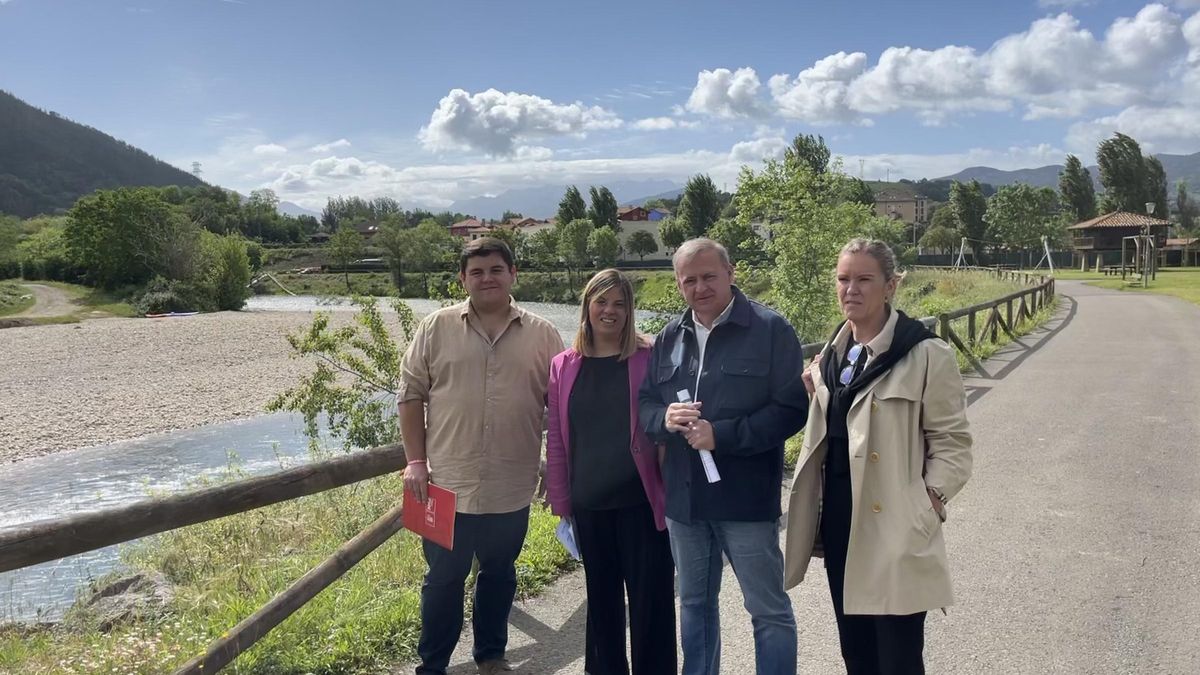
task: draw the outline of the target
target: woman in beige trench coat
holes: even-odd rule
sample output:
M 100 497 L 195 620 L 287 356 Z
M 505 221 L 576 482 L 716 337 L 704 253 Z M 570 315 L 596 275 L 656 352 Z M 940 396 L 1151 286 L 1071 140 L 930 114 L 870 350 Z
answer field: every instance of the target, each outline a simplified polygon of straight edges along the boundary
M 916 321 L 890 306 L 898 281 L 893 251 L 883 242 L 854 239 L 842 249 L 837 266 L 837 298 L 846 320 L 803 375 L 811 396 L 807 427 L 790 494 L 785 555 L 787 587 L 801 583 L 812 557 L 824 555 L 842 651 L 849 675 L 922 673 L 925 612 L 953 604 L 951 584 L 942 530 L 947 502 L 960 491 L 971 473 L 971 447 L 963 385 L 952 349 Z

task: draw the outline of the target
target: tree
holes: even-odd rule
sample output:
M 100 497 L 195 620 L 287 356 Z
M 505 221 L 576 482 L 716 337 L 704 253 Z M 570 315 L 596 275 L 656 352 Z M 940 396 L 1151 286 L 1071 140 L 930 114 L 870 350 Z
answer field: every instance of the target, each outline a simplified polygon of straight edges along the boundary
M 679 206 L 676 218 L 687 230 L 690 238 L 705 236 L 712 224 L 718 220 L 721 210 L 721 201 L 715 185 L 708 175 L 700 174 L 689 179 L 686 185 Z
M 9 276 L 5 271 L 11 269 L 16 270 L 11 264 L 18 257 L 17 246 L 22 237 L 21 226 L 21 221 L 16 217 L 0 214 L 0 279 Z M 15 271 L 10 275 L 15 276 Z
M 578 188 L 573 185 L 567 187 L 563 198 L 560 200 L 556 217 L 556 222 L 560 224 L 565 224 L 579 219 L 583 219 L 587 217 L 587 207 Z
M 557 254 L 567 267 L 569 277 L 571 271 L 580 269 L 588 262 L 588 245 L 590 233 L 595 229 L 590 220 L 582 217 L 565 223 L 560 221 L 555 225 L 555 237 L 557 241 Z
M 1181 179 L 1176 185 L 1176 210 L 1178 214 L 1180 229 L 1186 233 L 1191 233 L 1196 226 L 1197 208 L 1195 201 L 1190 198 L 1187 189 L 1187 183 Z
M 217 311 L 236 311 L 241 310 L 250 294 L 249 284 L 251 279 L 250 262 L 248 257 L 246 240 L 237 235 L 221 236 L 209 233 L 204 233 L 203 241 L 204 257 L 202 281 L 206 294 Z
M 953 210 L 948 204 L 934 210 L 930 225 L 931 229 L 937 227 L 943 227 L 957 232 L 959 226 Z
M 1125 211 L 1135 213 L 1144 213 L 1144 206 L 1147 201 L 1147 171 L 1148 165 L 1141 152 L 1139 144 L 1132 138 L 1120 133 L 1115 133 L 1114 137 L 1100 142 L 1097 151 L 1097 157 L 1102 185 L 1105 189 L 1103 208 L 1106 212 L 1113 211 Z
M 761 257 L 765 249 L 763 240 L 752 228 L 749 222 L 726 219 L 721 219 L 715 223 L 708 233 L 709 237 L 725 246 L 730 256 L 732 262 L 753 261 Z
M 513 219 L 520 219 L 524 217 L 522 213 L 509 210 L 505 210 L 501 218 L 502 222 L 507 222 Z
M 659 224 L 659 238 L 668 251 L 672 251 L 678 248 L 689 236 L 688 228 L 674 217 L 668 217 L 661 220 Z
M 556 229 L 544 229 L 535 232 L 526 239 L 525 244 L 527 250 L 526 257 L 539 269 L 553 269 L 558 261 L 557 247 L 558 243 Z
M 348 293 L 352 293 L 349 277 L 349 266 L 362 255 L 365 245 L 363 237 L 351 227 L 343 226 L 338 229 L 331 237 L 328 245 L 331 258 L 335 264 L 343 269 Z
M 406 227 L 403 222 L 395 219 L 389 219 L 381 225 L 372 242 L 374 246 L 381 248 L 387 261 L 392 281 L 398 292 L 403 289 L 403 278 L 405 262 L 412 247 L 412 229 Z
M 524 248 L 525 233 L 519 230 L 506 227 L 498 227 L 493 229 L 489 235 L 506 243 L 515 256 Z
M 620 242 L 616 234 L 611 228 L 605 227 L 594 228 L 588 237 L 587 248 L 588 254 L 598 267 L 611 267 L 616 261 L 620 253 Z
M 410 245 L 407 256 L 410 266 L 422 272 L 423 290 L 426 296 L 429 291 L 429 272 L 445 264 L 461 250 L 461 240 L 453 235 L 449 231 L 434 220 L 430 219 L 423 222 L 410 231 Z
M 1144 198 L 1146 203 L 1155 203 L 1154 213 L 1156 217 L 1166 219 L 1169 213 L 1167 204 L 1168 198 L 1168 189 L 1167 180 L 1164 168 L 1158 157 L 1149 156 L 1145 158 L 1146 168 L 1146 188 Z
M 253 190 L 247 202 L 247 206 L 253 209 L 264 210 L 275 214 L 279 203 L 279 199 L 275 192 L 267 187 L 262 189 Z
M 968 238 L 970 246 L 976 261 L 980 261 L 983 247 L 983 241 L 987 231 L 987 224 L 984 220 L 987 204 L 980 184 L 977 180 L 973 180 L 969 183 L 961 183 L 956 181 L 951 188 L 950 199 L 949 203 L 962 236 Z
M 770 272 L 776 306 L 793 325 L 803 341 L 815 340 L 827 335 L 831 322 L 837 318 L 833 273 L 840 248 L 854 236 L 893 227 L 887 220 L 874 216 L 873 210 L 865 205 L 835 199 L 828 176 L 814 173 L 808 163 L 768 160 L 760 173 L 743 167 L 735 197 L 740 221 L 747 225 L 753 222 L 769 223 L 773 234 L 768 250 L 775 259 Z
M 857 203 L 872 207 L 874 207 L 875 197 L 873 190 L 862 179 L 855 177 L 847 177 L 846 184 L 846 192 L 844 200 L 853 203 Z
M 808 167 L 816 176 L 828 172 L 831 154 L 822 136 L 800 134 L 794 137 L 791 146 L 785 149 L 784 161 L 789 164 L 801 163 Z
M 1076 223 L 1096 217 L 1096 201 L 1094 185 L 1089 171 L 1075 155 L 1067 155 L 1065 167 L 1059 176 L 1059 189 L 1064 210 Z
M 173 210 L 153 188 L 120 188 L 116 190 L 99 191 L 79 199 L 71 210 L 64 236 L 70 256 L 94 283 L 105 288 L 144 283 L 154 276 L 155 252 L 147 250 L 146 242 L 154 240 L 155 231 L 173 217 Z
M 625 245 L 628 252 L 638 256 L 639 260 L 643 260 L 645 255 L 657 253 L 659 249 L 658 243 L 650 232 L 643 230 L 639 230 L 630 234 Z
M 598 188 L 593 186 L 590 190 L 591 205 L 587 212 L 587 217 L 596 228 L 608 227 L 615 233 L 620 231 L 619 218 L 619 206 L 615 197 L 607 187 L 602 186 Z
M 961 238 L 957 231 L 942 225 L 932 225 L 921 238 L 919 243 L 921 247 L 931 249 L 943 254 L 952 252 L 958 248 Z
M 999 187 L 997 194 L 988 199 L 984 220 L 989 224 L 988 236 L 1003 243 L 1009 250 L 1023 250 L 1036 247 L 1043 235 L 1058 239 L 1057 229 L 1061 226 L 1057 196 L 1053 189 L 1048 187 L 1036 188 L 1023 183 Z

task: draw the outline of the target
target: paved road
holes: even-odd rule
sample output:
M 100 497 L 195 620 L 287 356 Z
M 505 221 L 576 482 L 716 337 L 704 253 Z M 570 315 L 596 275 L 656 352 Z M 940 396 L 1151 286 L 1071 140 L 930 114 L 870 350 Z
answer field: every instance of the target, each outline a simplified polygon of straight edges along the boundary
M 22 312 L 13 315 L 9 318 L 52 317 L 66 315 L 75 312 L 78 308 L 71 300 L 70 296 L 65 292 L 57 288 L 42 284 L 21 284 L 24 288 L 29 289 L 34 295 L 35 303 L 32 307 Z
M 991 378 L 968 377 L 971 419 L 976 440 L 974 478 L 952 505 L 946 533 L 959 601 L 947 614 L 931 613 L 927 626 L 927 660 L 930 673 L 1172 673 L 1200 673 L 1200 386 L 1200 309 L 1173 298 L 1100 289 L 1061 281 L 1062 310 L 1051 323 L 985 363 Z M 582 673 L 582 572 L 559 581 L 545 596 L 518 605 L 513 614 L 510 656 L 521 673 Z M 838 673 L 841 668 L 826 583 L 819 567 L 792 595 L 800 631 L 800 673 Z M 753 638 L 735 581 L 727 568 L 722 594 L 724 673 L 753 673 Z M 472 673 L 467 632 L 455 657 L 452 674 Z

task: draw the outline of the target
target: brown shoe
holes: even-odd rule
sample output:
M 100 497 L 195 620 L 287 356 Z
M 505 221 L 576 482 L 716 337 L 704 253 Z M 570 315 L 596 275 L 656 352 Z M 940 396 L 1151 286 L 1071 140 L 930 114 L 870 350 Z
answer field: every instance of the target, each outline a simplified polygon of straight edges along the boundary
M 479 675 L 498 675 L 507 672 L 511 672 L 514 670 L 505 659 L 501 658 L 478 663 L 478 671 Z

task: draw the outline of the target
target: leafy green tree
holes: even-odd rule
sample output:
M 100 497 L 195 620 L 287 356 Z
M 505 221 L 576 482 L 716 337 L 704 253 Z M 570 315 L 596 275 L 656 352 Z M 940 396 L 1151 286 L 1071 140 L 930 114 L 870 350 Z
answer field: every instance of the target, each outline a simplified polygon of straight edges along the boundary
M 413 232 L 402 219 L 387 219 L 380 227 L 372 241 L 373 245 L 381 249 L 388 264 L 389 272 L 393 284 L 398 291 L 403 289 L 405 265 L 412 246 Z
M 1094 185 L 1089 171 L 1075 155 L 1067 155 L 1064 171 L 1060 172 L 1059 185 L 1064 211 L 1076 222 L 1081 222 L 1096 217 L 1096 199 Z
M 863 204 L 870 207 L 874 207 L 875 197 L 873 190 L 862 179 L 855 177 L 845 177 L 845 184 L 846 186 L 844 200 L 853 203 Z
M 659 223 L 659 237 L 667 251 L 674 251 L 688 238 L 690 233 L 687 227 L 673 216 L 662 219 Z
M 620 253 L 620 242 L 615 232 L 607 227 L 600 227 L 593 230 L 588 237 L 587 248 L 588 254 L 598 267 L 611 267 L 616 261 Z
M 958 228 L 958 223 L 953 210 L 949 205 L 943 205 L 935 210 L 930 223 L 931 227 L 942 227 L 957 232 Z
M 759 260 L 765 251 L 765 243 L 748 222 L 726 219 L 722 219 L 717 221 L 709 231 L 708 236 L 712 239 L 722 244 L 728 251 L 732 262 L 751 261 Z
M 1190 233 L 1196 228 L 1197 206 L 1195 202 L 1189 195 L 1187 189 L 1187 183 L 1181 180 L 1176 183 L 1176 209 L 1178 216 L 1180 229 L 1186 233 Z
M 524 217 L 522 213 L 509 210 L 505 210 L 501 218 L 502 222 L 506 222 L 512 219 L 520 219 Z
M 375 447 L 399 441 L 398 419 L 394 413 L 397 403 L 404 345 L 411 340 L 418 322 L 410 307 L 399 299 L 393 303 L 403 341 L 396 340 L 374 298 L 355 298 L 360 308 L 350 325 L 335 329 L 330 326 L 331 314 L 319 312 L 307 329 L 288 336 L 288 341 L 297 356 L 310 358 L 315 362 L 314 370 L 296 386 L 282 393 L 269 403 L 267 410 L 296 412 L 303 416 L 311 448 L 321 447 L 321 421 L 325 419 L 332 434 L 342 439 L 346 449 Z
M 658 252 L 659 248 L 654 236 L 650 232 L 643 230 L 638 230 L 630 234 L 625 245 L 628 252 L 638 256 L 639 260 L 643 260 L 645 255 L 650 255 Z
M 989 224 L 988 237 L 1002 243 L 1010 250 L 1022 250 L 1037 247 L 1042 236 L 1055 236 L 1061 221 L 1058 200 L 1055 191 L 1048 187 L 1036 188 L 1023 183 L 999 187 L 998 193 L 988 199 L 984 220 Z
M 64 236 L 65 225 L 54 225 L 37 230 L 19 243 L 17 248 L 17 252 L 26 279 L 50 279 L 66 281 L 74 280 L 74 268 L 68 252 Z
M 688 238 L 701 237 L 705 236 L 709 229 L 719 218 L 722 206 L 716 186 L 708 175 L 700 174 L 689 179 L 685 187 L 675 219 L 686 228 L 689 234 Z
M 1123 211 L 1135 213 L 1144 213 L 1144 204 L 1149 201 L 1147 192 L 1148 178 L 1148 163 L 1141 153 L 1140 146 L 1132 137 L 1116 132 L 1113 137 L 1100 142 L 1097 151 L 1097 157 L 1101 181 L 1105 189 L 1102 208 L 1107 212 L 1114 211 Z
M 236 235 L 220 236 L 206 232 L 203 243 L 204 251 L 203 285 L 207 295 L 216 310 L 223 311 L 236 311 L 241 310 L 250 294 L 249 287 L 251 272 L 246 240 Z
M 760 173 L 743 167 L 735 200 L 742 223 L 760 222 L 769 223 L 774 237 L 767 246 L 774 259 L 771 275 L 777 306 L 805 341 L 819 339 L 826 334 L 837 315 L 833 272 L 839 250 L 853 236 L 893 226 L 872 214 L 873 210 L 865 205 L 839 200 L 830 182 L 844 179 L 815 173 L 807 163 L 768 160 Z
M 498 227 L 493 229 L 490 236 L 499 239 L 507 244 L 516 257 L 524 248 L 524 240 L 526 236 L 522 231 L 505 227 Z M 518 258 L 517 262 L 523 262 Z
M 526 242 L 527 253 L 526 257 L 539 269 L 547 270 L 555 267 L 558 261 L 558 242 L 556 229 L 551 228 L 538 231 L 529 236 Z
M 790 164 L 802 164 L 806 166 L 816 175 L 825 174 L 829 169 L 831 153 L 822 136 L 800 134 L 795 136 L 790 146 L 785 149 L 784 161 Z
M 590 220 L 583 218 L 564 223 L 559 221 L 555 227 L 555 237 L 557 241 L 557 254 L 567 267 L 569 277 L 571 271 L 579 271 L 588 261 L 588 248 L 589 236 L 595 229 Z
M 559 204 L 556 218 L 556 222 L 562 224 L 569 223 L 575 220 L 587 218 L 587 207 L 581 194 L 576 186 L 572 185 L 566 188 L 565 193 Z
M 608 227 L 615 233 L 620 231 L 619 216 L 619 206 L 615 197 L 607 187 L 602 186 L 598 188 L 593 185 L 590 190 L 591 205 L 587 212 L 587 217 L 596 228 Z
M 1145 202 L 1155 204 L 1154 216 L 1165 219 L 1169 216 L 1168 205 L 1168 186 L 1167 179 L 1163 165 L 1157 157 L 1148 156 L 1144 159 L 1146 163 L 1146 179 Z
M 447 264 L 461 249 L 461 240 L 453 235 L 449 231 L 434 220 L 426 220 L 412 230 L 412 245 L 408 252 L 408 259 L 413 268 L 421 271 L 425 296 L 429 294 L 429 273 Z
M 0 214 L 0 279 L 9 276 L 15 276 L 20 266 L 15 264 L 18 260 L 18 243 L 23 237 L 21 221 L 16 217 Z
M 957 231 L 943 225 L 936 224 L 931 226 L 921 238 L 919 243 L 921 247 L 934 250 L 943 254 L 955 251 L 959 246 L 961 237 Z
M 105 288 L 144 283 L 154 276 L 155 251 L 147 250 L 146 242 L 154 239 L 154 233 L 174 216 L 173 208 L 153 188 L 120 188 L 115 190 L 99 191 L 79 199 L 72 208 L 64 236 L 70 256 L 94 283 Z
M 362 236 L 351 227 L 345 226 L 339 228 L 331 237 L 328 245 L 330 258 L 335 264 L 343 269 L 348 294 L 353 292 L 349 278 L 349 266 L 355 261 L 361 257 L 365 248 L 365 242 Z
M 977 261 L 982 259 L 983 242 L 987 232 L 987 224 L 984 220 L 987 204 L 980 183 L 975 179 L 968 183 L 955 182 L 951 188 L 949 205 L 953 213 L 961 235 L 969 239 L 968 243 Z

